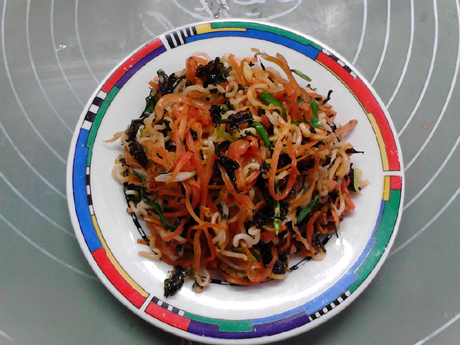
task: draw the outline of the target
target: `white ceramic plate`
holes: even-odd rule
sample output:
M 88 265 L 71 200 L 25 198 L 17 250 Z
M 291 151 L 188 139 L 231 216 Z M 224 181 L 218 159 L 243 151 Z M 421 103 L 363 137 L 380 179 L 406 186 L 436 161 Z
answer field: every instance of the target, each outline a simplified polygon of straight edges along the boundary
M 69 208 L 76 234 L 86 258 L 100 279 L 115 296 L 136 314 L 154 325 L 183 337 L 205 343 L 233 344 L 263 343 L 285 339 L 317 326 L 342 310 L 361 293 L 378 271 L 389 251 L 397 231 L 403 203 L 403 169 L 399 146 L 392 123 L 382 103 L 372 88 L 350 64 L 322 43 L 295 31 L 271 24 L 234 20 L 200 23 L 171 31 L 143 45 L 112 71 L 94 93 L 83 112 L 74 135 L 69 156 L 67 180 Z M 358 125 L 347 138 L 357 149 L 366 151 L 363 155 L 354 155 L 352 159 L 355 165 L 364 171 L 363 177 L 372 182 L 354 199 L 357 210 L 341 224 L 338 238 L 333 236 L 326 245 L 327 254 L 324 260 L 307 262 L 294 271 L 283 281 L 275 281 L 252 287 L 242 287 L 213 284 L 201 294 L 195 294 L 187 283 L 178 294 L 167 299 L 163 298 L 163 283 L 171 267 L 160 261 L 153 261 L 140 257 L 137 252 L 143 248 L 136 241 L 140 236 L 136 224 L 126 212 L 126 203 L 121 186 L 110 175 L 115 158 L 121 153 L 119 145 L 105 143 L 114 133 L 125 129 L 131 121 L 142 113 L 149 90 L 148 82 L 161 67 L 168 74 L 185 68 L 185 59 L 193 53 L 203 51 L 214 57 L 233 52 L 236 56 L 252 56 L 250 48 L 257 48 L 272 55 L 278 52 L 285 56 L 291 67 L 306 72 L 312 79 L 311 83 L 322 95 L 333 89 L 331 102 L 338 113 L 336 124 L 343 124 L 352 119 L 358 119 Z

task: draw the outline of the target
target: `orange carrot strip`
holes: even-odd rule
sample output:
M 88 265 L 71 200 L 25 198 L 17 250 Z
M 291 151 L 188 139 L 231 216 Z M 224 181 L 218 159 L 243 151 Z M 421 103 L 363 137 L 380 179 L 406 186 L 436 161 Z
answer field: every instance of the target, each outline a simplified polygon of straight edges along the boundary
M 281 133 L 273 151 L 272 155 L 271 166 L 268 175 L 268 184 L 270 193 L 272 197 L 276 200 L 280 200 L 286 196 L 281 197 L 276 193 L 275 188 L 275 181 L 276 173 L 279 157 L 284 145 L 284 139 L 288 132 L 291 124 L 290 116 L 288 116 L 288 120 L 286 125 Z
M 187 163 L 193 155 L 191 151 L 187 152 L 181 157 L 179 159 L 176 163 L 176 166 L 175 166 L 170 178 L 169 179 L 167 183 L 168 184 L 174 181 L 184 164 Z
M 175 218 L 183 216 L 189 215 L 189 213 L 188 209 L 182 209 L 182 210 L 174 212 L 163 212 L 164 217 Z
M 232 70 L 236 72 L 235 78 L 238 83 L 241 84 L 242 84 L 243 79 L 241 73 L 240 75 L 239 64 L 234 55 L 235 54 L 229 54 L 228 56 L 229 62 L 232 68 Z
M 289 173 L 289 177 L 287 185 L 283 191 L 278 195 L 276 200 L 280 200 L 286 198 L 292 189 L 296 181 L 299 174 L 299 172 L 297 168 L 297 163 L 295 151 L 291 141 L 287 141 L 287 146 L 291 160 L 291 168 Z
M 201 263 L 205 263 L 210 261 L 214 259 L 217 255 L 217 253 L 216 246 L 213 244 L 212 239 L 213 239 L 210 233 L 209 232 L 208 227 L 203 227 L 203 231 L 205 234 L 206 239 L 207 241 L 208 247 L 210 251 L 210 256 L 207 258 L 202 260 Z
M 183 185 L 186 192 L 185 203 L 187 209 L 190 215 L 196 220 L 198 224 L 202 223 L 202 221 L 195 212 L 193 206 L 192 208 L 191 200 L 190 200 L 192 196 L 192 189 L 189 182 L 185 181 L 183 181 L 182 184 Z
M 193 240 L 194 255 L 193 268 L 196 273 L 200 272 L 199 271 L 200 264 L 201 260 L 201 246 L 200 237 L 203 230 L 198 228 L 194 235 Z
M 177 228 L 177 229 L 172 232 L 170 232 L 165 236 L 163 237 L 162 235 L 162 240 L 167 242 L 173 240 L 173 239 L 181 234 L 184 228 L 184 226 L 187 220 L 185 218 L 183 219 L 182 219 Z
M 301 120 L 300 115 L 299 117 L 298 96 L 299 96 L 296 92 L 294 88 L 290 82 L 284 84 L 285 89 L 288 96 L 290 100 L 289 111 L 289 113 L 294 120 L 299 121 Z
M 252 211 L 254 210 L 254 205 L 253 203 L 247 195 L 243 193 L 238 193 L 235 189 L 228 175 L 224 169 L 220 167 L 222 177 L 226 186 L 228 190 L 231 194 L 238 202 L 238 207 L 243 210 L 248 214 L 252 215 Z
M 155 107 L 155 113 L 162 117 L 164 113 L 165 107 L 171 103 L 183 103 L 196 108 L 210 110 L 211 105 L 208 101 L 197 100 L 187 96 L 176 94 L 171 93 L 163 96 L 161 98 L 157 103 Z

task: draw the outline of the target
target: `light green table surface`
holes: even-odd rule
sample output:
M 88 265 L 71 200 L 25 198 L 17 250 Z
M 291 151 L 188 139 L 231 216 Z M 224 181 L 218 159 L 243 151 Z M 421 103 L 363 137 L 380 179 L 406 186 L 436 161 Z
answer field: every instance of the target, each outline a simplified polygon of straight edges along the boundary
M 59 0 L 1 0 L 0 13 L 0 344 L 188 344 L 192 343 L 153 327 L 129 311 L 100 283 L 87 263 L 74 236 L 67 209 L 65 177 L 66 161 L 73 130 L 85 103 L 101 80 L 125 56 L 147 40 L 167 30 L 214 16 L 261 19 L 289 26 L 317 38 L 337 51 L 356 66 L 375 88 L 388 108 L 398 133 L 405 165 L 406 191 L 404 211 L 398 236 L 388 259 L 371 285 L 344 311 L 318 328 L 290 340 L 289 344 L 332 345 L 360 344 L 433 345 L 460 344 L 460 196 L 460 103 L 459 82 L 460 48 L 459 39 L 460 5 L 458 0 L 414 0 L 410 1 L 340 0 L 309 1 L 295 0 L 189 0 L 160 1 L 156 0 L 109 1 Z

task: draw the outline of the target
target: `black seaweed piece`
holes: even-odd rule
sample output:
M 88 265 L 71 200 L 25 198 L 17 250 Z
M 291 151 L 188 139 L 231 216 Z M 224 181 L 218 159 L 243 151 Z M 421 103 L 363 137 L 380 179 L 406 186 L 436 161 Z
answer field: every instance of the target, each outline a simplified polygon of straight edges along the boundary
M 143 168 L 147 168 L 149 163 L 149 161 L 147 157 L 143 147 L 140 143 L 135 140 L 129 143 L 129 152 Z
M 331 93 L 332 95 L 333 90 L 329 90 L 327 96 L 323 101 L 323 105 L 327 103 L 331 98 Z
M 286 166 L 292 162 L 291 158 L 290 158 L 289 154 L 285 153 L 282 153 L 279 157 L 278 162 L 277 169 L 280 169 Z
M 170 277 L 165 280 L 164 283 L 164 297 L 169 297 L 174 295 L 180 290 L 183 285 L 185 281 L 185 277 L 191 273 L 189 269 L 186 269 L 181 266 L 175 266 L 172 271 Z
M 216 147 L 216 153 L 219 157 L 222 153 L 222 151 L 227 151 L 230 145 L 230 141 L 229 140 L 225 140 L 225 141 L 218 143 Z
M 345 150 L 346 154 L 351 155 L 351 154 L 355 154 L 359 153 L 362 154 L 365 152 L 363 151 L 357 151 L 357 150 L 353 148 L 350 148 Z
M 288 212 L 288 205 L 289 205 L 286 201 L 282 200 L 280 202 L 280 215 L 277 217 L 275 217 L 274 205 L 274 201 L 269 194 L 264 194 L 264 198 L 268 204 L 262 208 L 254 214 L 253 219 L 254 224 L 259 228 L 268 223 L 272 223 L 275 218 L 283 220 L 286 216 Z
M 271 250 L 272 245 L 270 242 L 266 243 L 262 242 L 264 241 L 260 241 L 256 244 L 255 244 L 253 248 L 257 251 L 261 252 L 260 253 L 260 256 L 264 265 L 267 265 L 272 261 L 273 257 Z
M 218 182 L 222 180 L 221 170 L 220 172 L 219 166 L 217 160 L 215 160 L 213 166 L 212 171 L 212 175 L 210 184 L 220 184 L 220 182 Z
M 254 214 L 253 219 L 254 224 L 259 228 L 260 228 L 264 225 L 270 222 L 273 222 L 274 218 L 274 208 L 272 202 L 264 207 Z
M 268 164 L 265 160 L 260 164 L 260 168 L 259 168 L 261 173 L 268 173 L 270 169 L 270 164 Z
M 207 88 L 206 87 L 211 84 L 220 84 L 223 82 L 227 81 L 227 77 L 231 69 L 224 66 L 219 57 L 216 57 L 215 60 L 211 60 L 207 65 L 203 66 L 199 66 L 195 74 L 196 77 L 204 79 L 203 82 L 203 87 Z
M 190 130 L 193 140 L 198 140 L 198 136 L 196 131 L 192 129 L 190 129 Z
M 136 136 L 138 131 L 140 127 L 144 125 L 144 120 L 140 118 L 141 119 L 136 119 L 132 120 L 130 125 L 126 131 L 127 137 L 128 137 L 127 140 L 129 142 L 136 140 Z
M 267 180 L 263 178 L 262 174 L 259 174 L 256 181 L 255 185 L 259 190 L 259 191 L 262 195 L 262 196 L 267 203 L 273 206 L 273 199 L 270 194 L 267 182 Z
M 284 201 L 285 200 L 280 200 L 280 214 L 279 218 L 282 220 L 284 220 L 288 212 L 288 206 L 289 206 L 288 202 Z
M 228 106 L 224 105 L 212 105 L 210 109 L 210 115 L 213 122 L 216 126 L 222 124 L 230 124 L 230 129 L 232 130 L 237 129 L 239 125 L 246 123 L 250 123 L 253 121 L 253 117 L 249 109 L 242 110 L 236 113 L 231 115 L 226 119 L 222 119 L 222 115 L 228 110 Z
M 162 94 L 163 95 L 169 94 L 174 92 L 174 90 L 180 82 L 182 80 L 186 77 L 185 76 L 177 77 L 174 73 L 169 76 L 161 69 L 157 71 L 157 72 L 159 79 L 159 87 Z
M 235 170 L 239 168 L 241 166 L 236 161 L 232 159 L 225 156 L 219 155 L 221 156 L 218 155 L 217 161 L 220 166 L 224 169 L 232 182 L 235 188 L 235 190 L 238 190 L 236 183 L 236 179 Z
M 289 254 L 279 253 L 278 258 L 274 265 L 272 272 L 275 274 L 284 274 L 288 272 L 289 268 L 288 266 L 289 262 Z
M 239 125 L 246 123 L 250 123 L 253 121 L 253 117 L 249 109 L 245 109 L 245 110 L 238 111 L 238 112 L 229 116 L 230 121 L 231 119 L 230 127 L 232 130 L 237 129 Z
M 226 172 L 233 184 L 236 190 L 238 191 L 238 189 L 236 183 L 236 179 L 235 170 L 239 168 L 241 166 L 236 161 L 223 155 L 222 156 L 222 151 L 226 151 L 230 145 L 230 141 L 226 140 L 226 141 L 219 143 L 216 147 L 216 154 L 218 157 L 216 161 L 220 167 L 221 166 Z
M 266 130 L 267 134 L 270 136 L 274 134 L 274 125 L 270 123 L 270 124 Z M 308 137 L 307 139 L 309 139 Z
M 222 116 L 227 110 L 225 106 L 221 105 L 212 105 L 209 111 L 210 112 L 210 116 L 212 120 L 212 121 L 216 126 L 219 125 L 221 120 L 222 120 Z
M 315 167 L 315 158 L 311 157 L 307 157 L 297 162 L 297 168 L 301 174 L 302 171 L 303 172 L 307 171 Z
M 127 140 L 129 143 L 129 152 L 138 162 L 142 167 L 147 168 L 149 161 L 141 144 L 138 143 L 137 138 L 137 134 L 139 130 L 144 124 L 144 120 L 141 118 L 132 120 L 130 125 L 126 131 L 127 136 Z

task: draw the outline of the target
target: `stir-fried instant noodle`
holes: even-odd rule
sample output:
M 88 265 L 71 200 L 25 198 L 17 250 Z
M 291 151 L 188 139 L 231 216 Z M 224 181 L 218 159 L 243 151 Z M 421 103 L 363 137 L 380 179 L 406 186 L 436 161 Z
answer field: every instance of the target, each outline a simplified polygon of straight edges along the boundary
M 128 212 L 135 213 L 145 221 L 151 233 L 140 241 L 150 246 L 141 255 L 163 261 L 175 267 L 165 284 L 165 296 L 173 295 L 189 275 L 195 280 L 195 287 L 198 291 L 210 283 L 211 274 L 217 274 L 232 284 L 253 285 L 268 279 L 283 279 L 288 272 L 288 263 L 292 256 L 320 258 L 326 253 L 320 237 L 336 233 L 342 218 L 355 207 L 350 195 L 367 183 L 360 178 L 360 171 L 352 166 L 350 156 L 358 152 L 343 138 L 356 124 L 355 119 L 338 128 L 334 123 L 336 113 L 330 103 L 331 91 L 326 97 L 317 93 L 308 85 L 302 88 L 293 74 L 308 79 L 302 72 L 291 70 L 282 55 L 273 56 L 254 50 L 255 56 L 242 58 L 229 54 L 213 59 L 201 52 L 187 58 L 185 69 L 169 75 L 160 69 L 150 84 L 151 89 L 145 110 L 140 118 L 134 119 L 126 130 L 115 135 L 113 140 L 120 139 L 125 153 L 116 159 L 113 175 L 123 186 L 129 204 Z

